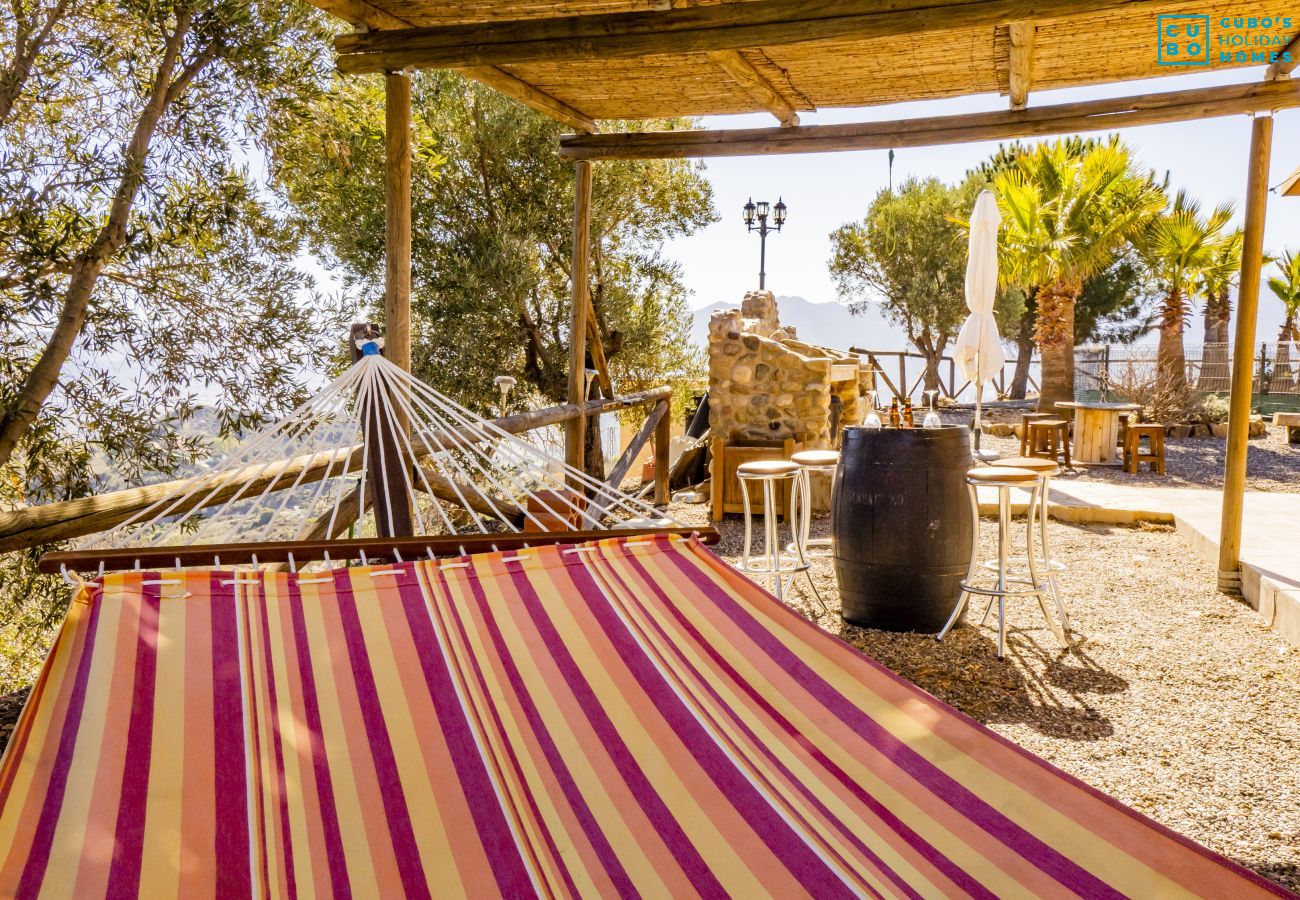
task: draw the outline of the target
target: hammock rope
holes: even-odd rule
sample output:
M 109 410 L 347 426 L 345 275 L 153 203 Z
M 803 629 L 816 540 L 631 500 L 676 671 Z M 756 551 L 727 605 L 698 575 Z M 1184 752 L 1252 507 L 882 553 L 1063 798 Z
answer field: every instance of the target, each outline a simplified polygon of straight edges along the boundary
M 108 549 L 173 547 L 190 548 L 226 542 L 249 543 L 302 539 L 321 528 L 327 539 L 350 527 L 362 534 L 398 534 L 397 508 L 409 508 L 412 528 L 421 536 L 524 534 L 553 531 L 559 523 L 569 523 L 573 531 L 684 527 L 661 510 L 555 458 L 531 442 L 479 416 L 384 358 L 370 341 L 357 362 L 282 420 L 252 435 L 215 467 L 190 479 L 94 541 L 96 547 Z

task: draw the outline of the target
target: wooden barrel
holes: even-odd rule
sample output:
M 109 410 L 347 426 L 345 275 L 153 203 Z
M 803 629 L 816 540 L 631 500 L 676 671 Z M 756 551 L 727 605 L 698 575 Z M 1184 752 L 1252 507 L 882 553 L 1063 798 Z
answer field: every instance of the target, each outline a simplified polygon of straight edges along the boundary
M 960 425 L 933 429 L 870 429 L 849 426 L 844 431 L 832 502 L 835 563 L 844 620 L 861 626 L 894 631 L 938 632 L 953 610 L 969 563 L 973 525 L 964 475 L 973 464 L 969 429 Z

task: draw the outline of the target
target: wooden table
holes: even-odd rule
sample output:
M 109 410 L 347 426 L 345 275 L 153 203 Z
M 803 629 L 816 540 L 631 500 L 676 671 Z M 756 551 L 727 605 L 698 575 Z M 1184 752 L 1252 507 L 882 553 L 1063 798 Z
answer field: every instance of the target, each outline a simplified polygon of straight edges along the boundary
M 1119 466 L 1123 463 L 1122 454 L 1117 446 L 1120 413 L 1139 411 L 1141 405 L 1129 403 L 1077 402 L 1057 402 L 1056 408 L 1074 410 L 1074 430 L 1071 458 L 1077 464 Z

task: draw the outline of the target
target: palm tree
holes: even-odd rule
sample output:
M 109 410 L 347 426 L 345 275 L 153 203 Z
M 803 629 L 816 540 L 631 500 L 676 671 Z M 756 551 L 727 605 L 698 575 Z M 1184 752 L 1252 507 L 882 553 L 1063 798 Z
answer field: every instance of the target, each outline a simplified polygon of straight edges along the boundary
M 1300 253 L 1287 251 L 1276 261 L 1280 274 L 1269 278 L 1267 284 L 1270 289 L 1285 306 L 1286 316 L 1279 334 L 1273 377 L 1291 378 L 1290 354 L 1291 344 L 1300 340 L 1300 331 L 1297 327 L 1297 317 L 1300 313 Z
M 1134 243 L 1142 262 L 1153 280 L 1164 293 L 1160 314 L 1157 359 L 1157 393 L 1168 403 L 1179 406 L 1187 394 L 1186 363 L 1183 337 L 1192 298 L 1207 276 L 1215 283 L 1231 276 L 1224 268 L 1229 258 L 1219 250 L 1233 239 L 1227 229 L 1234 211 L 1232 203 L 1220 204 L 1208 217 L 1202 218 L 1199 202 L 1180 189 L 1169 208 L 1149 221 L 1134 237 Z
M 1242 229 L 1236 229 L 1217 247 L 1214 265 L 1201 276 L 1200 292 L 1204 299 L 1204 323 L 1202 359 L 1198 388 L 1203 391 L 1224 391 L 1230 387 L 1228 343 L 1230 339 L 1229 328 L 1232 310 L 1231 291 L 1239 274 L 1243 239 Z
M 1004 218 L 1000 268 L 1005 281 L 1035 295 L 1038 309 L 1034 335 L 1041 351 L 1042 381 L 1038 409 L 1051 412 L 1057 402 L 1074 399 L 1074 307 L 1085 280 L 1111 265 L 1127 239 L 1164 205 L 1164 193 L 1150 173 L 1137 172 L 1129 149 L 1114 136 L 1105 143 L 1045 142 L 1018 156 L 1014 167 L 997 173 L 993 183 Z

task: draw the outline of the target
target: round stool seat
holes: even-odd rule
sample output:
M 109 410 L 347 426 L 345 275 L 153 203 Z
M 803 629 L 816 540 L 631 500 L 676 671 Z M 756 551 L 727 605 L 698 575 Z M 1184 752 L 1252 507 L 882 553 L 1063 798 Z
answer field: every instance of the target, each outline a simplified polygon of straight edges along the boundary
M 800 466 L 792 461 L 784 460 L 761 460 L 742 463 L 737 468 L 737 474 L 742 477 L 752 477 L 792 475 L 798 473 Z
M 1005 467 L 1027 469 L 1042 474 L 1055 475 L 1059 474 L 1059 468 L 1055 462 L 1047 458 L 1024 457 L 1006 457 L 993 460 L 990 465 L 996 467 Z
M 837 466 L 840 455 L 838 451 L 830 450 L 806 450 L 792 454 L 791 461 L 800 466 L 819 467 Z
M 965 477 L 968 483 L 986 484 L 1029 483 L 1035 482 L 1040 475 L 1036 472 L 1028 469 L 1005 466 L 989 466 L 970 470 Z
M 1129 431 L 1145 435 L 1158 434 L 1162 434 L 1165 430 L 1165 425 L 1157 423 L 1142 423 L 1138 424 L 1131 424 L 1127 427 Z
M 1048 418 L 1035 420 L 1029 423 L 1031 427 L 1040 427 L 1055 428 L 1065 426 L 1069 424 L 1066 420 L 1058 418 Z

